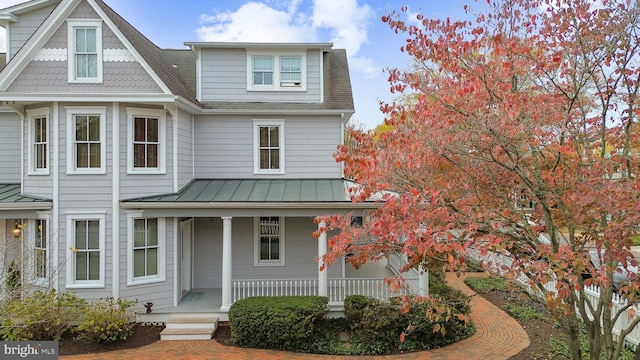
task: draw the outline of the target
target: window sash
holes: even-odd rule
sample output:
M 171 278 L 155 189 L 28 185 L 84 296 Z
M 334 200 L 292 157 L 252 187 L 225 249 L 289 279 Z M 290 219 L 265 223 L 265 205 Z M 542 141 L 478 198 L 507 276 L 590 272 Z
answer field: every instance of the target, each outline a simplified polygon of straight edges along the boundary
M 253 56 L 253 85 L 273 85 L 273 64 L 274 60 L 273 57 L 267 56 Z
M 133 267 L 133 278 L 158 275 L 158 256 L 159 252 L 158 231 L 158 219 L 134 219 Z
M 301 57 L 297 56 L 293 57 L 280 57 L 280 78 L 282 82 L 301 82 Z
M 34 169 L 39 170 L 47 169 L 47 116 L 34 118 L 33 149 L 33 153 Z
M 99 115 L 75 115 L 75 126 L 76 132 L 74 142 L 76 163 L 75 165 L 77 169 L 101 168 L 101 146 L 100 122 L 101 120 Z
M 97 41 L 97 28 L 89 28 L 79 27 L 75 29 L 75 43 L 76 77 L 79 78 L 98 78 L 98 64 Z
M 259 126 L 259 145 L 260 169 L 264 170 L 265 169 L 280 169 L 280 128 L 279 126 Z
M 77 281 L 95 281 L 100 280 L 100 229 L 99 220 L 74 220 L 75 228 L 75 279 Z
M 134 117 L 133 132 L 134 132 L 133 141 L 133 164 L 134 168 L 159 168 L 159 151 L 160 147 L 159 132 L 160 121 L 159 118 L 153 117 Z
M 280 217 L 260 217 L 259 224 L 259 261 L 280 261 Z
M 46 220 L 36 220 L 35 238 L 34 251 L 34 273 L 36 278 L 47 278 L 47 258 L 48 254 L 47 235 L 47 224 Z

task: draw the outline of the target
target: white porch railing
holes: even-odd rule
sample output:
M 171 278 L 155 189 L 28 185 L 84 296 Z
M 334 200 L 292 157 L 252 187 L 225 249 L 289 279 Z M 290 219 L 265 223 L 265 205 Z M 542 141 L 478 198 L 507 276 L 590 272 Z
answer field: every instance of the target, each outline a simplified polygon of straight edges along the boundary
M 393 293 L 388 285 L 384 283 L 384 279 L 330 279 L 328 292 L 329 298 L 329 303 L 343 303 L 346 297 L 352 295 L 362 295 L 374 298 L 380 300 L 387 300 L 391 297 L 407 294 L 409 290 Z
M 297 296 L 318 295 L 318 279 L 282 279 L 278 280 L 232 280 L 233 302 L 246 298 L 256 296 Z M 328 284 L 328 293 L 329 303 L 334 304 L 342 304 L 347 296 L 352 295 L 362 295 L 372 297 L 381 300 L 386 300 L 393 296 L 405 294 L 409 290 L 399 293 L 392 293 L 381 277 L 380 279 L 329 279 Z
M 478 261 L 483 260 L 485 263 L 490 262 L 494 270 L 500 273 L 504 272 L 501 266 L 508 267 L 512 265 L 512 258 L 502 255 L 493 253 L 489 253 L 485 256 L 481 255 L 479 250 L 470 249 L 468 255 Z M 614 325 L 612 332 L 617 338 L 623 329 L 627 328 L 629 324 L 635 318 L 640 316 L 640 307 L 637 305 L 633 305 L 620 316 Z M 625 345 L 634 349 L 640 344 L 640 326 L 636 326 L 625 338 Z M 585 288 L 584 293 L 587 298 L 595 308 L 601 293 L 601 289 L 597 286 L 593 285 Z M 627 304 L 627 301 L 619 295 L 614 293 L 612 297 L 611 316 L 613 315 Z M 546 290 L 557 295 L 556 282 L 554 279 L 543 285 Z M 526 285 L 525 277 L 522 274 L 518 281 Z M 527 286 L 530 292 L 536 292 L 536 290 L 532 289 Z M 593 320 L 592 314 L 587 315 Z
M 233 302 L 246 298 L 256 296 L 305 296 L 318 294 L 318 279 L 289 279 L 287 280 L 236 280 L 232 281 L 233 297 Z

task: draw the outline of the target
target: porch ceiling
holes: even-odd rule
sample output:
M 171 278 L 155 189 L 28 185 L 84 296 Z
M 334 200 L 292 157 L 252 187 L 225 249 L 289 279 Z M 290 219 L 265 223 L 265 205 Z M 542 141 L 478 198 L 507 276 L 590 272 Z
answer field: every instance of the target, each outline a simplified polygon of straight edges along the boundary
M 161 208 L 220 209 L 253 209 L 276 208 L 303 209 L 369 208 L 376 207 L 376 202 L 372 201 L 364 204 L 354 204 L 348 194 L 348 189 L 355 186 L 351 181 L 343 179 L 196 179 L 187 185 L 177 193 L 166 194 L 129 199 L 122 202 L 122 207 L 126 208 L 157 209 Z
M 26 195 L 21 193 L 21 188 L 20 184 L 0 184 L 0 210 L 46 210 L 52 208 L 52 201 L 47 199 Z

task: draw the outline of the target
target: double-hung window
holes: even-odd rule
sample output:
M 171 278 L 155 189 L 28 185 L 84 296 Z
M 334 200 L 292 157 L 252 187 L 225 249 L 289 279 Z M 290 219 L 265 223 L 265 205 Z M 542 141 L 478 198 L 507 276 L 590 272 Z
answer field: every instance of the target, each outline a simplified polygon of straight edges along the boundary
M 262 173 L 267 174 L 284 174 L 284 161 L 285 157 L 284 140 L 284 120 L 254 120 L 254 173 L 258 174 Z
M 98 20 L 67 19 L 68 27 L 68 81 L 78 83 L 102 83 L 102 22 Z
M 67 263 L 67 288 L 82 287 L 88 288 L 97 287 L 104 287 L 105 283 L 105 215 L 103 211 L 100 213 L 67 213 L 67 237 L 71 253 L 71 257 Z
M 280 58 L 280 74 L 281 86 L 299 86 L 301 83 L 301 56 L 284 56 Z
M 284 237 L 284 218 L 278 217 L 264 216 L 255 219 L 255 266 L 285 266 Z
M 68 149 L 67 160 L 67 173 L 71 174 L 76 173 L 82 173 L 105 174 L 106 142 L 106 108 L 66 107 L 68 127 L 67 142 Z
M 253 64 L 253 86 L 273 86 L 273 56 L 254 56 L 252 60 Z
M 165 274 L 166 222 L 164 218 L 142 218 L 140 212 L 134 211 L 127 214 L 128 220 L 128 285 L 133 285 L 164 281 L 166 278 Z
M 305 52 L 286 51 L 281 53 L 248 50 L 247 53 L 247 90 L 252 91 L 307 91 L 306 70 L 306 66 L 307 56 Z
M 28 172 L 31 175 L 49 175 L 49 148 L 48 144 L 49 134 L 49 108 L 42 108 L 40 109 L 31 109 L 26 111 L 28 116 L 28 138 L 29 142 L 28 155 L 28 159 L 29 163 Z
M 128 174 L 141 173 L 164 174 L 166 171 L 165 150 L 166 126 L 166 116 L 165 111 L 161 110 L 134 108 L 127 108 L 129 128 L 128 129 Z

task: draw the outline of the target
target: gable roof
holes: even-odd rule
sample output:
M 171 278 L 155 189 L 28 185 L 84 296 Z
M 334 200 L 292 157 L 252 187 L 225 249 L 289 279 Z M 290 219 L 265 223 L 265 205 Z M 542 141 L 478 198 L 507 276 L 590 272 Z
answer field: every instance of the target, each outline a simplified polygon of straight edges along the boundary
M 192 88 L 186 86 L 189 82 L 185 81 L 184 77 L 190 77 L 191 72 L 195 81 L 195 65 L 196 61 L 195 56 L 191 51 L 169 50 L 162 50 L 101 0 L 94 0 L 114 24 L 129 41 L 172 93 L 185 99 L 194 104 L 198 104 L 195 94 L 195 86 Z
M 129 43 L 133 52 L 147 70 L 152 72 L 151 76 L 162 84 L 161 88 L 205 111 L 256 111 L 267 112 L 271 111 L 288 112 L 326 111 L 331 113 L 342 112 L 351 114 L 355 111 L 346 53 L 345 49 L 331 49 L 331 44 L 327 44 L 323 57 L 324 63 L 324 101 L 320 103 L 305 103 L 233 102 L 199 102 L 196 97 L 197 75 L 196 64 L 197 60 L 195 52 L 188 49 L 161 49 L 116 12 L 102 0 L 34 0 L 4 9 L 0 15 L 0 23 L 15 21 L 15 14 L 50 5 L 56 5 L 53 11 L 27 42 L 31 47 L 43 46 L 44 40 L 51 29 L 60 25 L 66 16 L 82 1 L 86 1 L 112 24 L 114 33 L 121 34 L 122 40 Z M 8 86 L 29 62 L 24 60 L 32 57 L 36 54 L 32 48 L 26 55 L 22 48 L 0 74 L 0 88 Z M 12 61 L 20 55 L 19 61 Z M 303 44 L 288 44 L 294 46 Z

